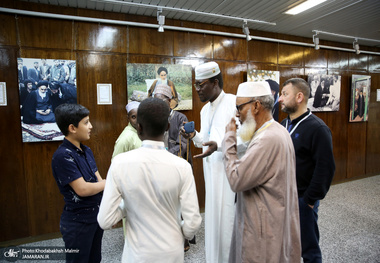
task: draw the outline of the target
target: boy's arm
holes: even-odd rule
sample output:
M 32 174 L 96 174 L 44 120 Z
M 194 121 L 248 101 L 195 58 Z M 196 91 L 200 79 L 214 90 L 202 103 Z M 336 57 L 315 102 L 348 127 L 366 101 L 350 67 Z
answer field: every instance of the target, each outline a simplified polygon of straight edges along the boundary
M 86 182 L 82 177 L 79 178 L 69 183 L 70 186 L 74 189 L 75 193 L 82 197 L 84 197 L 91 196 L 103 191 L 105 186 L 105 180 L 102 180 L 98 182 Z M 101 178 L 99 173 L 97 171 L 97 178 L 99 174 L 100 179 Z
M 95 174 L 98 180 L 98 182 L 101 182 L 102 180 L 106 180 L 102 178 L 99 172 L 100 171 L 96 171 Z

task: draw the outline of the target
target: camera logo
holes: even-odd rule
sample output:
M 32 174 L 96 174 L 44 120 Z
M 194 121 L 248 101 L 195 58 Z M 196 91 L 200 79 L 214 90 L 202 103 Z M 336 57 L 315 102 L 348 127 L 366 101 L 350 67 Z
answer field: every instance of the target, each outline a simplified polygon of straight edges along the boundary
M 3 255 L 6 260 L 10 262 L 14 262 L 21 258 L 21 252 L 20 248 L 16 247 L 8 247 L 3 250 Z

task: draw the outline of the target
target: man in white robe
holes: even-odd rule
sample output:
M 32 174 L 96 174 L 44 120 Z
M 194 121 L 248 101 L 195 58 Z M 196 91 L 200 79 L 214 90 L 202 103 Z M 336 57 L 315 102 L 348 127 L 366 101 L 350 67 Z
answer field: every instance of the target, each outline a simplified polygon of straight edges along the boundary
M 98 216 L 99 225 L 104 229 L 109 229 L 126 216 L 126 239 L 121 262 L 131 263 L 136 262 L 175 263 L 184 262 L 184 239 L 192 239 L 200 227 L 202 219 L 200 215 L 194 178 L 190 164 L 185 160 L 165 150 L 163 139 L 164 133 L 168 128 L 169 106 L 163 101 L 156 98 L 149 98 L 140 103 L 138 110 L 137 121 L 138 134 L 143 143 L 141 147 L 131 151 L 119 154 L 114 157 L 108 172 L 106 184 Z
M 236 123 L 233 117 L 227 126 L 223 144 L 224 163 L 227 177 L 233 191 L 237 193 L 236 214 L 229 259 L 229 263 L 251 262 L 249 263 L 275 262 L 288 263 L 301 262 L 300 227 L 295 166 L 295 153 L 292 141 L 288 132 L 282 125 L 273 120 L 271 112 L 274 102 L 268 82 L 246 82 L 239 85 L 236 100 L 237 116 L 242 125 L 239 130 L 239 137 L 250 143 L 242 159 L 237 157 L 237 148 Z
M 223 90 L 223 81 L 219 66 L 214 62 L 210 62 L 199 65 L 195 69 L 195 87 L 201 102 L 209 102 L 201 109 L 201 128 L 200 132 L 195 131 L 194 133 L 186 134 L 182 128 L 182 135 L 190 137 L 193 141 L 196 147 L 203 148 L 203 153 L 193 158 L 203 158 L 203 164 L 205 183 L 206 200 L 205 201 L 205 251 L 207 263 L 227 262 L 229 254 L 235 209 L 235 193 L 232 191 L 226 178 L 222 160 L 221 144 L 225 133 L 225 128 L 227 124 L 235 114 L 235 95 L 231 94 L 226 94 Z

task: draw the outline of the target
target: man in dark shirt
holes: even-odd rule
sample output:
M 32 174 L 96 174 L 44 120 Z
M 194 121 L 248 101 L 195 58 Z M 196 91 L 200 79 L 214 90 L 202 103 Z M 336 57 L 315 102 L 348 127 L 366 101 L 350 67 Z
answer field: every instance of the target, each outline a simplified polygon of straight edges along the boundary
M 101 244 L 103 232 L 97 221 L 97 216 L 105 184 L 105 180 L 102 179 L 97 168 L 93 154 L 90 148 L 82 144 L 82 142 L 89 139 L 92 127 L 88 117 L 89 113 L 88 109 L 78 104 L 62 104 L 55 109 L 56 122 L 61 131 L 65 136 L 64 140 L 54 154 L 52 160 L 52 168 L 54 177 L 61 193 L 64 197 L 65 204 L 60 223 L 60 228 L 66 249 L 79 250 L 79 253 L 66 253 L 66 262 L 101 262 Z
M 289 116 L 280 123 L 287 128 L 291 136 L 295 150 L 296 156 L 296 176 L 299 201 L 301 232 L 301 241 L 303 262 L 322 262 L 322 257 L 319 245 L 319 232 L 317 223 L 319 200 L 323 199 L 329 190 L 335 170 L 335 165 L 333 152 L 331 131 L 321 119 L 311 113 L 307 106 L 307 102 L 310 95 L 310 88 L 308 84 L 305 80 L 298 78 L 288 79 L 284 84 L 279 101 L 282 110 Z

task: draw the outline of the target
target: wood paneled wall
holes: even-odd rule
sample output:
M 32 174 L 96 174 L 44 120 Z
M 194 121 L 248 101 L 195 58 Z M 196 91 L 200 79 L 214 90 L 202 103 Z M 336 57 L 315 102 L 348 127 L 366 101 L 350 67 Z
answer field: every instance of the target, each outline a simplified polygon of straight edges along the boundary
M 125 109 L 127 101 L 126 63 L 149 63 L 190 64 L 195 65 L 212 60 L 219 62 L 224 78 L 224 90 L 229 93 L 235 93 L 248 69 L 280 70 L 280 85 L 287 79 L 293 77 L 305 77 L 310 73 L 338 74 L 342 76 L 341 104 L 339 112 L 326 112 L 316 113 L 332 130 L 336 168 L 335 182 L 361 175 L 380 173 L 380 108 L 376 98 L 376 90 L 380 88 L 380 56 L 357 54 L 340 51 L 322 50 L 291 45 L 260 41 L 230 38 L 202 34 L 171 31 L 167 30 L 163 33 L 159 33 L 154 29 L 131 27 L 23 16 L 0 13 L 0 81 L 6 82 L 8 105 L 0 107 L 0 116 L 2 123 L 0 130 L 1 140 L 0 179 L 0 242 L 25 237 L 58 232 L 60 216 L 63 206 L 63 200 L 53 178 L 50 164 L 52 155 L 61 142 L 22 143 L 20 122 L 19 99 L 17 84 L 17 57 L 71 59 L 77 61 L 78 91 L 78 102 L 89 108 L 91 121 L 94 127 L 91 139 L 86 144 L 93 149 L 100 173 L 105 178 L 109 166 L 115 140 L 127 123 Z M 369 122 L 355 123 L 348 123 L 351 74 L 368 74 L 372 76 L 369 118 Z M 102 18 L 156 23 L 155 18 L 141 17 L 77 9 L 55 7 L 21 2 L 15 0 L 0 4 L 4 7 L 54 13 Z M 112 83 L 113 105 L 97 105 L 96 90 L 96 83 Z M 204 206 L 204 185 L 202 160 L 194 160 L 194 172 L 200 205 Z M 242 29 L 216 26 L 169 20 L 165 23 L 173 25 L 240 33 Z M 203 105 L 193 89 L 193 110 L 183 112 L 189 119 L 195 121 L 197 130 L 201 129 L 199 113 Z M 308 42 L 308 39 L 262 32 L 252 32 L 256 35 Z M 202 151 L 192 146 L 192 153 L 196 154 Z M 105 32 L 113 32 L 105 38 L 100 38 Z M 280 113 L 280 119 L 287 117 L 284 113 Z M 343 44 L 331 43 L 338 46 L 347 47 Z

